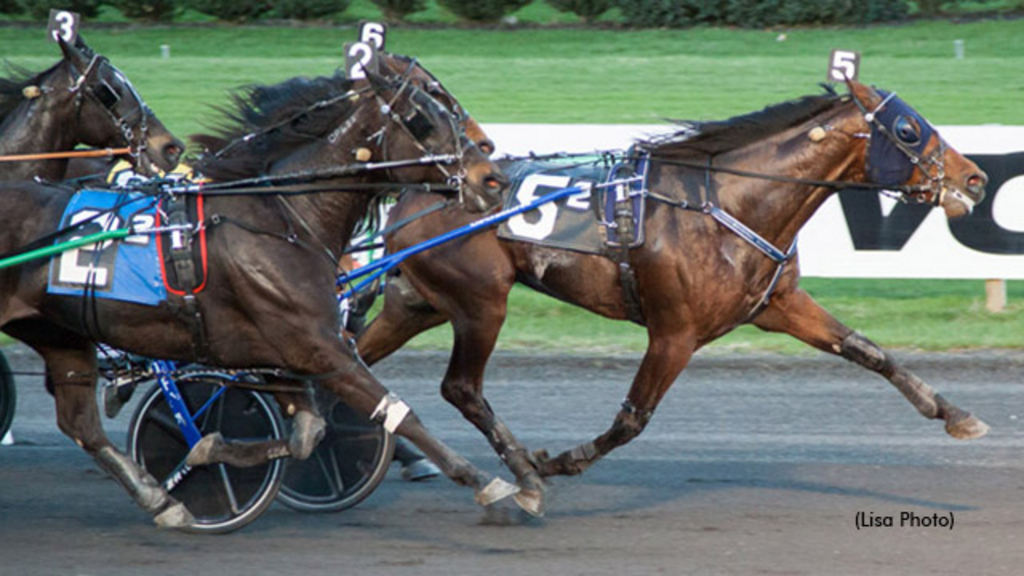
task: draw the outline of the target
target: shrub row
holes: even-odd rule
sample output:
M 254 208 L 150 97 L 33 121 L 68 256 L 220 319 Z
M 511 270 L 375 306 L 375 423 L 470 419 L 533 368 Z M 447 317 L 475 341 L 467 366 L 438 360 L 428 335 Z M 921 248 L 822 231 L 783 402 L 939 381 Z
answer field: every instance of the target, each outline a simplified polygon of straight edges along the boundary
M 253 20 L 265 16 L 287 19 L 312 20 L 347 10 L 350 0 L 0 0 L 0 13 L 11 14 L 27 13 L 31 18 L 46 19 L 51 8 L 60 8 L 79 13 L 84 17 L 90 18 L 96 16 L 102 4 L 110 5 L 120 10 L 126 17 L 137 20 L 168 22 L 186 8 L 191 8 L 225 21 L 240 22 Z M 377 3 L 395 3 L 382 0 L 373 0 Z
M 908 16 L 909 6 L 906 0 L 659 0 L 617 0 L 626 22 L 636 27 L 682 27 L 700 24 L 727 25 L 748 28 L 759 28 L 784 25 L 828 24 L 862 24 L 898 20 Z
M 544 0 L 559 11 L 575 13 L 585 22 L 591 22 L 614 6 L 620 9 L 625 24 L 635 27 L 683 27 L 702 24 L 757 28 L 786 25 L 825 24 L 863 24 L 903 19 L 909 12 L 908 0 Z M 345 11 L 352 0 L 0 0 L 0 13 L 27 13 L 34 18 L 45 19 L 51 7 L 58 6 L 92 17 L 96 15 L 101 4 L 108 4 L 120 9 L 128 18 L 152 21 L 171 21 L 185 6 L 226 21 L 248 21 L 263 17 L 310 20 Z M 435 0 L 442 6 L 464 20 L 474 22 L 494 22 L 535 0 Z M 426 8 L 426 0 L 372 0 L 382 11 L 388 20 L 395 21 Z M 939 5 L 940 0 L 921 0 L 917 3 L 924 9 L 933 4 Z

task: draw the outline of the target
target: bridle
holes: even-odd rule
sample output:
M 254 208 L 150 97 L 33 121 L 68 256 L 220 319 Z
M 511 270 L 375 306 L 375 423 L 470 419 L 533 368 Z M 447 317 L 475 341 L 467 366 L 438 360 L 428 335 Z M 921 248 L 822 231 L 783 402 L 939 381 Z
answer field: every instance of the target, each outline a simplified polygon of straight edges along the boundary
M 435 165 L 447 178 L 446 185 L 439 186 L 426 184 L 420 185 L 425 189 L 437 192 L 456 191 L 462 203 L 466 175 L 461 163 L 465 152 L 459 136 L 461 132 L 454 114 L 447 110 L 443 116 L 448 119 L 455 141 L 455 154 L 434 154 L 421 142 L 433 128 L 428 122 L 424 124 L 423 108 L 415 102 L 417 94 L 435 100 L 411 82 L 411 74 L 417 62 L 413 59 L 399 80 L 378 77 L 367 86 L 317 101 L 272 124 L 234 138 L 211 155 L 220 159 L 233 149 L 294 121 L 310 112 L 332 106 L 347 100 L 355 101 L 371 91 L 381 110 L 389 122 L 368 137 L 368 141 L 376 140 L 381 149 L 392 122 L 408 135 L 423 155 L 416 158 L 355 163 L 327 168 L 304 170 L 298 172 L 262 176 L 226 182 L 204 184 L 194 187 L 196 192 L 230 194 L 275 193 L 275 188 L 284 187 L 299 193 L 335 190 L 348 191 L 375 188 L 365 183 L 348 186 L 328 185 L 302 185 L 295 182 L 354 176 L 383 169 L 388 174 L 391 170 L 416 166 Z M 404 117 L 395 110 L 395 105 L 407 90 L 413 91 L 409 97 L 414 109 Z M 382 84 L 390 85 L 401 82 L 394 95 L 387 101 L 381 94 Z M 456 163 L 459 168 L 454 174 L 445 167 Z M 357 108 L 344 122 L 349 123 L 359 112 Z M 333 133 L 326 138 L 332 143 Z
M 383 144 L 388 132 L 388 128 L 393 124 L 403 131 L 426 158 L 433 158 L 435 167 L 445 176 L 447 185 L 458 191 L 459 202 L 463 203 L 465 182 L 467 174 L 463 164 L 465 151 L 458 122 L 460 118 L 457 113 L 445 108 L 433 97 L 411 82 L 412 73 L 418 66 L 417 58 L 412 58 L 400 78 L 382 81 L 390 85 L 399 84 L 398 88 L 389 100 L 384 100 L 379 85 L 383 79 L 371 79 L 375 97 L 380 107 L 380 112 L 392 121 L 370 136 L 370 140 L 375 139 L 382 150 L 386 150 Z M 443 117 L 448 121 L 449 128 L 453 136 L 454 154 L 436 154 L 425 146 L 423 141 L 434 129 L 422 104 L 418 102 L 417 97 L 427 98 L 444 111 Z M 395 110 L 395 105 L 406 90 L 411 90 L 408 100 L 413 108 L 404 117 Z M 457 164 L 457 169 L 453 172 L 447 168 L 452 164 Z
M 896 92 L 876 91 L 883 99 L 870 111 L 851 88 L 851 98 L 857 106 L 870 129 L 870 133 L 865 136 L 868 140 L 867 171 L 872 181 L 900 194 L 900 200 L 909 203 L 929 203 L 935 206 L 941 205 L 946 194 L 951 192 L 943 183 L 945 176 L 944 162 L 947 145 L 926 120 L 896 96 Z M 896 148 L 909 162 L 909 166 L 895 168 L 878 166 L 881 157 L 887 156 L 885 147 Z M 915 169 L 920 171 L 927 179 L 927 183 L 911 187 L 898 185 L 909 179 Z M 974 201 L 959 190 L 953 190 L 951 194 L 969 207 L 973 207 Z M 933 135 L 938 139 L 938 145 L 929 155 L 924 155 L 924 149 Z M 892 171 L 899 175 L 891 179 L 885 176 Z M 916 129 L 909 123 L 911 119 L 918 123 Z M 923 195 L 930 192 L 930 201 Z
M 76 70 L 73 63 L 68 62 L 70 78 L 69 92 L 75 95 L 75 118 L 79 119 L 84 98 L 89 97 L 104 111 L 125 140 L 130 150 L 129 155 L 138 162 L 147 150 L 148 127 L 147 118 L 152 113 L 135 88 L 123 73 L 110 63 L 107 58 L 99 54 L 93 54 L 88 66 L 75 77 Z M 110 69 L 113 75 L 118 78 L 127 89 L 134 105 L 124 113 L 120 105 L 122 98 L 104 78 L 95 83 L 91 81 L 104 66 Z
M 940 205 L 946 193 L 950 193 L 970 206 L 974 204 L 973 200 L 956 190 L 951 191 L 944 186 L 944 155 L 948 146 L 939 138 L 939 145 L 931 155 L 923 156 L 923 150 L 934 131 L 929 124 L 908 106 L 892 94 L 884 92 L 887 97 L 871 111 L 851 92 L 851 98 L 860 110 L 871 131 L 867 133 L 844 134 L 869 141 L 869 149 L 865 159 L 868 169 L 869 181 L 830 180 L 792 177 L 715 165 L 711 154 L 705 162 L 682 160 L 664 156 L 649 148 L 639 147 L 639 151 L 658 163 L 689 168 L 705 172 L 706 180 L 715 172 L 747 178 L 835 189 L 864 189 L 894 196 L 904 203 L 929 203 L 922 195 L 930 192 L 934 193 L 930 203 Z M 896 180 L 869 177 L 872 171 L 871 150 L 878 152 L 881 141 L 900 151 L 908 163 L 899 167 L 907 172 Z M 908 111 L 921 127 L 922 133 L 917 144 L 912 146 L 901 140 L 890 126 L 904 117 Z M 913 169 L 919 169 L 928 179 L 928 183 L 911 185 L 899 183 L 910 179 Z M 896 102 L 900 107 L 897 112 L 884 108 L 884 104 Z M 833 126 L 825 125 L 825 130 L 836 130 Z M 928 170 L 935 167 L 934 175 Z

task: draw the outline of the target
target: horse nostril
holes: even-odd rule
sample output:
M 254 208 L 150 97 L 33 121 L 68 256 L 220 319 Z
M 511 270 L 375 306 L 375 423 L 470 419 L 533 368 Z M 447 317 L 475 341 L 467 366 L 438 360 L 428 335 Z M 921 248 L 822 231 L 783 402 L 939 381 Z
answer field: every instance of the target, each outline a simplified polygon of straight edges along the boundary
M 966 180 L 967 189 L 974 194 L 982 194 L 987 183 L 987 177 L 983 174 L 973 174 Z
M 493 192 L 498 192 L 505 188 L 507 184 L 507 180 L 502 176 L 493 174 L 484 178 L 483 181 L 484 186 L 489 190 Z
M 163 147 L 163 157 L 171 163 L 176 163 L 180 157 L 183 151 L 182 147 L 174 143 L 170 143 Z

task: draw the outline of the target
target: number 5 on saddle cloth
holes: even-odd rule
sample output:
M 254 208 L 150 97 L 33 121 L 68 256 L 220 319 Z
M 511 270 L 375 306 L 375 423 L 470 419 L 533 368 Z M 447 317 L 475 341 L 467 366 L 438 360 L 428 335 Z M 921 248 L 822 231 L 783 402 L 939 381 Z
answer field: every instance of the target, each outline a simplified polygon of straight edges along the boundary
M 551 247 L 618 258 L 619 250 L 637 247 L 644 242 L 643 215 L 648 163 L 646 158 L 628 154 L 605 154 L 600 156 L 562 155 L 539 158 L 518 158 L 498 161 L 512 182 L 505 200 L 505 208 L 513 208 L 525 205 L 550 192 L 572 186 L 582 188 L 583 192 L 542 205 L 536 210 L 513 217 L 499 227 L 498 234 L 501 238 L 529 242 Z M 635 180 L 610 187 L 597 187 L 608 182 L 631 179 L 638 176 Z

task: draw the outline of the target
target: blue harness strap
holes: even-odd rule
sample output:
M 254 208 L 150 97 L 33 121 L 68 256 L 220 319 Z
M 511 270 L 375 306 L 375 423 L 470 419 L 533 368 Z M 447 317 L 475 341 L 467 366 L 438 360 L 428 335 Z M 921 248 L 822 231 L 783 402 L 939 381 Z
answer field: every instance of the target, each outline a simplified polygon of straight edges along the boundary
M 784 252 L 770 242 L 723 210 L 712 204 L 706 204 L 703 211 L 708 214 L 717 221 L 734 233 L 752 245 L 774 261 L 780 263 L 789 260 L 795 252 L 795 241 L 788 251 Z

